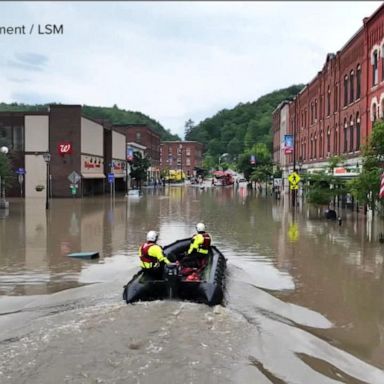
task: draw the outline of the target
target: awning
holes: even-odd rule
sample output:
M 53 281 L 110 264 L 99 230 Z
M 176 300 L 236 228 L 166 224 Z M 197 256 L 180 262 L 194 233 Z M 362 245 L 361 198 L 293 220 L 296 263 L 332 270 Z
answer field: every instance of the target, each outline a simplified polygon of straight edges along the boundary
M 107 177 L 104 174 L 100 173 L 82 173 L 82 177 L 85 179 L 103 179 Z
M 123 174 L 115 174 L 115 176 L 114 174 L 115 178 L 124 178 L 125 175 Z

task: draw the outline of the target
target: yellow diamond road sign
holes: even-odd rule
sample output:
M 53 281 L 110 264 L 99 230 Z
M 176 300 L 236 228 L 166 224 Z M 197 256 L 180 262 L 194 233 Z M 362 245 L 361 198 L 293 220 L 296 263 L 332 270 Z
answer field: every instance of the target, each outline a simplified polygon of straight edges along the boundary
M 292 172 L 288 177 L 288 181 L 289 181 L 291 185 L 296 185 L 300 182 L 301 178 L 300 177 L 296 172 Z

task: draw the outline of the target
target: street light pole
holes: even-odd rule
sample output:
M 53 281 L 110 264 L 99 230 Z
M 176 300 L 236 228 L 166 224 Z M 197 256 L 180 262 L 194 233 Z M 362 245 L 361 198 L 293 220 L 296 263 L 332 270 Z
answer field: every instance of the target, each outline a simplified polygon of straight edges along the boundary
M 49 207 L 49 201 L 50 183 L 49 166 L 51 158 L 51 154 L 49 153 L 44 153 L 43 156 L 44 160 L 46 163 L 46 208 L 48 211 Z
M 9 202 L 5 200 L 5 176 L 4 174 L 2 178 L 0 175 L 0 209 L 8 209 L 9 207 Z M 9 150 L 8 147 L 4 146 L 0 148 L 0 152 L 5 156 L 6 156 Z

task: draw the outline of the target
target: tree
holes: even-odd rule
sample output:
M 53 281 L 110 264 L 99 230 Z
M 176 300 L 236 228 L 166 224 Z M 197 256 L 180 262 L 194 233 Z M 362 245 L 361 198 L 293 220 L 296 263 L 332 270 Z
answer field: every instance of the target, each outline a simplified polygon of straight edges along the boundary
M 11 162 L 9 156 L 0 152 L 0 176 L 1 180 L 0 187 L 0 193 L 1 191 L 2 183 L 8 187 L 12 185 L 14 180 L 14 175 L 12 171 Z
M 136 187 L 141 188 L 142 182 L 142 181 L 146 180 L 148 168 L 150 167 L 150 161 L 148 157 L 143 158 L 141 153 L 139 152 L 134 152 L 133 155 L 133 159 L 131 165 L 131 170 L 130 174 L 131 178 L 135 180 Z
M 240 156 L 238 163 L 238 168 L 240 172 L 243 172 L 246 179 L 250 179 L 252 174 L 252 181 L 265 181 L 267 176 L 270 176 L 272 173 L 272 168 L 271 155 L 268 149 L 266 144 L 262 143 L 257 143 L 250 149 Z M 251 156 L 254 156 L 255 160 L 255 164 L 251 164 Z
M 303 180 L 306 190 L 307 201 L 315 205 L 325 205 L 329 206 L 332 200 L 338 195 L 344 195 L 347 191 L 344 180 L 329 174 L 326 174 L 324 170 L 322 172 L 303 175 Z
M 359 176 L 352 180 L 349 184 L 352 194 L 362 203 L 366 204 L 374 212 L 379 198 L 380 182 L 380 176 L 383 171 L 384 149 L 384 120 L 376 121 L 373 127 L 372 133 L 369 138 L 367 145 L 363 147 L 362 171 Z
M 185 126 L 185 137 L 189 136 L 192 132 L 195 126 L 195 124 L 193 120 L 192 119 L 188 119 L 185 123 L 184 128 Z

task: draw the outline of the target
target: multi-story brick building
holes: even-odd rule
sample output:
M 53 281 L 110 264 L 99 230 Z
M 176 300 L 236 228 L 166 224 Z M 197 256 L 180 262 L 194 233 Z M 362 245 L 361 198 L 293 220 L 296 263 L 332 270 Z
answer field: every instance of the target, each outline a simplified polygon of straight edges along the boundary
M 202 158 L 203 144 L 195 141 L 165 141 L 161 143 L 160 150 L 160 170 L 169 169 L 182 169 L 188 178 L 195 175 L 195 168 L 200 168 L 202 165 Z
M 317 74 L 292 101 L 288 101 L 289 105 L 289 111 L 287 133 L 294 133 L 295 156 L 291 155 L 285 156 L 280 150 L 280 161 L 275 153 L 274 157 L 281 166 L 284 156 L 291 170 L 294 163 L 310 171 L 325 166 L 329 158 L 334 155 L 344 155 L 347 159 L 345 168 L 351 175 L 356 174 L 361 163 L 360 156 L 361 147 L 366 141 L 375 120 L 384 116 L 384 4 L 372 15 L 364 19 L 362 26 L 336 54 L 328 54 L 323 67 Z M 282 104 L 273 113 L 274 151 L 276 153 L 281 142 L 279 133 Z
M 113 129 L 125 135 L 127 142 L 132 142 L 136 143 L 145 147 L 144 154 L 150 159 L 151 165 L 148 171 L 149 177 L 155 179 L 160 179 L 160 135 L 155 132 L 149 127 L 145 124 L 119 124 L 117 125 L 113 125 Z

